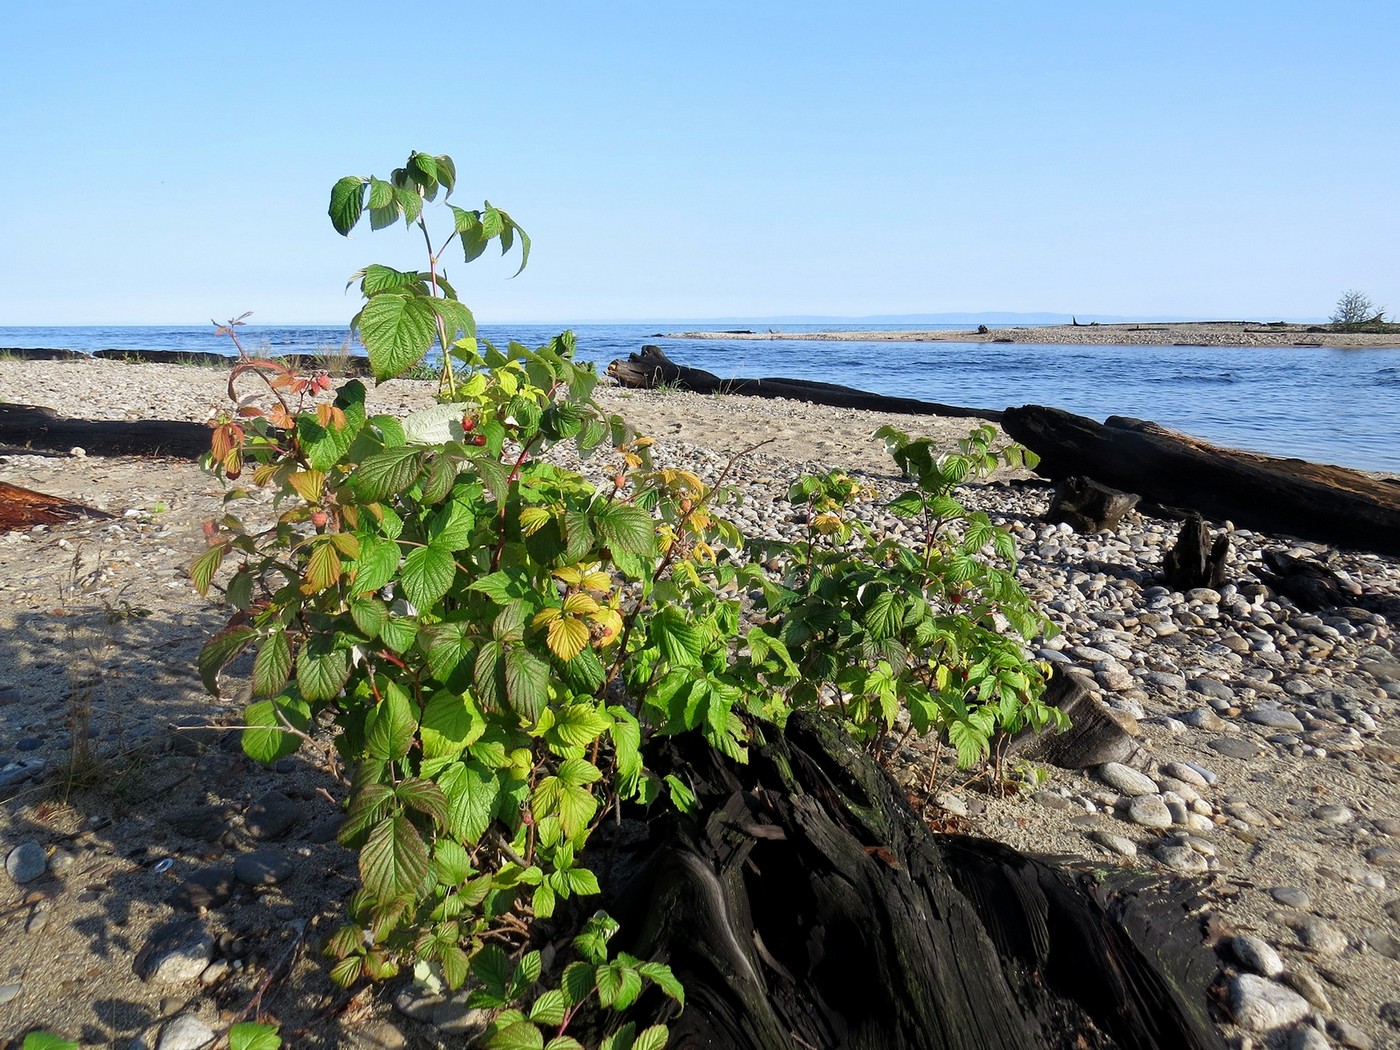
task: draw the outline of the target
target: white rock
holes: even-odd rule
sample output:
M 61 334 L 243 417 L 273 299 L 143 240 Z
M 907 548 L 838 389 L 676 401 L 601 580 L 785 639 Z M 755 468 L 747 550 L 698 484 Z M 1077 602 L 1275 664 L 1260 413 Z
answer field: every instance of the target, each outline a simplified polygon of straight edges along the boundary
M 156 1046 L 156 1050 L 200 1050 L 214 1041 L 216 1035 L 210 1028 L 196 1017 L 186 1014 L 176 1018 L 164 1026 Z
M 1284 971 L 1284 964 L 1278 952 L 1263 939 L 1252 935 L 1235 936 L 1231 942 L 1231 949 L 1236 958 L 1253 972 L 1266 977 L 1276 977 Z
M 1228 992 L 1230 1012 L 1238 1024 L 1255 1031 L 1266 1031 L 1296 1023 L 1306 1017 L 1310 1010 L 1308 1002 L 1295 992 L 1281 985 L 1254 974 L 1239 974 L 1230 979 Z
M 1155 795 L 1158 790 L 1157 784 L 1149 777 L 1121 763 L 1111 762 L 1099 766 L 1097 771 L 1100 778 L 1106 783 L 1121 793 L 1128 796 Z

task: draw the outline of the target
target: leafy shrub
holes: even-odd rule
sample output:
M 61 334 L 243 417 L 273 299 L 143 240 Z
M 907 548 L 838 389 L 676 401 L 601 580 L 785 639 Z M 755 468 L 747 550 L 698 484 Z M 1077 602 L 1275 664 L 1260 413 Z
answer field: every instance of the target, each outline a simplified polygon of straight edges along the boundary
M 491 1046 L 576 1045 L 565 1033 L 582 1009 L 626 1009 L 648 982 L 681 1004 L 684 994 L 665 966 L 607 953 L 613 922 L 597 915 L 575 942 L 583 958 L 563 968 L 558 986 L 543 992 L 540 954 L 528 950 L 530 924 L 600 890 L 587 848 L 591 832 L 625 803 L 695 802 L 682 780 L 646 769 L 646 743 L 653 736 L 695 731 L 733 760 L 744 761 L 752 719 L 781 722 L 792 707 L 836 703 L 853 733 L 872 744 L 892 729 L 903 704 L 915 729 L 945 731 L 968 762 L 984 752 L 993 732 L 1052 717 L 1035 699 L 1042 677 L 998 626 L 1033 634 L 1044 626 L 1008 573 L 977 560 L 984 547 L 1010 558 L 1010 537 L 952 501 L 952 487 L 993 461 L 990 430 L 973 434 L 958 457 L 936 457 L 929 442 L 883 432 L 915 486 L 892 506 L 921 524 L 924 546 L 914 549 L 872 536 L 847 515 L 860 487 L 840 477 L 802 479 L 792 494 L 811 508 L 808 540 L 761 553 L 787 562 L 784 579 L 772 581 L 716 509 L 721 494 L 688 470 L 652 464 L 649 442 L 591 400 L 597 375 L 574 362 L 569 332 L 538 348 L 481 342 L 438 262 L 455 239 L 470 262 L 495 238 L 504 250 L 529 241 L 509 217 L 489 205 L 473 213 L 450 207 L 453 229 L 421 273 L 371 266 L 357 274 L 366 303 L 355 319 L 379 379 L 411 369 L 436 345 L 443 359 L 441 403 L 401 419 L 367 414 L 364 384 L 351 380 L 318 404 L 330 382 L 243 355 L 229 383 L 264 382 L 266 401 L 246 399 L 215 428 L 209 464 L 226 477 L 273 489 L 276 521 L 256 527 L 235 512 L 248 491 L 234 487 L 191 576 L 203 593 L 230 562 L 226 594 L 235 616 L 202 650 L 199 670 L 212 691 L 222 668 L 246 649 L 255 653 L 244 749 L 261 762 L 275 761 L 334 728 L 331 764 L 349 769 L 344 844 L 359 850 L 360 887 L 330 944 L 336 981 L 390 977 L 411 962 L 420 976 L 457 988 L 474 975 L 473 1003 L 499 1009 Z M 367 210 L 376 229 L 401 217 L 429 237 L 423 206 L 456 180 L 451 158 L 414 153 L 389 179 L 343 178 L 332 192 L 331 221 L 346 234 Z M 601 487 L 548 458 L 559 443 L 612 459 Z M 605 1047 L 663 1046 L 665 1030 L 619 1028 Z M 765 620 L 741 637 L 741 593 L 757 588 Z

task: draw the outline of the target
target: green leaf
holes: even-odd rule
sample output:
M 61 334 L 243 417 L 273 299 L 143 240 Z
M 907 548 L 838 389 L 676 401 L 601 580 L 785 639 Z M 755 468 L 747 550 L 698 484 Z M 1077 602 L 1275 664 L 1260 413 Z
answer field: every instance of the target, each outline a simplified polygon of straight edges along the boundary
M 455 561 L 450 550 L 433 543 L 426 546 L 415 548 L 405 557 L 401 573 L 405 597 L 421 612 L 432 609 L 451 587 L 456 573 Z
M 408 488 L 418 478 L 422 468 L 420 459 L 423 449 L 411 446 L 397 446 L 367 457 L 353 475 L 353 482 L 357 493 L 365 502 L 376 502 L 397 494 Z
M 360 534 L 360 552 L 348 568 L 353 575 L 352 588 L 355 594 L 377 591 L 386 585 L 393 577 L 397 569 L 400 551 L 397 542 L 372 535 Z M 358 625 L 369 634 L 367 629 L 357 621 Z M 352 616 L 355 607 L 352 603 Z
M 422 275 L 416 272 L 407 272 L 376 264 L 371 264 L 362 271 L 361 290 L 367 299 L 386 292 L 402 292 L 412 290 L 422 291 L 423 279 Z M 388 184 L 379 183 L 380 187 Z
M 377 597 L 353 598 L 349 606 L 352 619 L 357 627 L 366 637 L 373 639 L 378 637 L 389 618 L 388 606 Z
M 372 209 L 381 209 L 391 206 L 394 201 L 394 187 L 389 183 L 381 180 L 376 177 L 370 177 L 369 184 L 368 207 Z
M 337 181 L 332 188 L 328 213 L 334 228 L 342 235 L 347 235 L 356 224 L 362 214 L 367 180 L 362 177 L 347 176 Z
M 211 585 L 213 576 L 221 565 L 228 548 L 221 543 L 207 549 L 191 566 L 190 577 L 199 594 L 206 595 Z
M 683 1007 L 685 1003 L 685 995 L 683 986 L 673 973 L 669 966 L 661 963 L 653 962 L 642 962 L 637 965 L 637 969 L 640 974 L 654 982 L 664 993 Z
M 656 548 L 656 523 L 649 514 L 637 507 L 627 504 L 613 502 L 600 505 L 595 512 L 594 517 L 598 532 L 613 549 L 645 557 L 654 555 Z
M 285 729 L 282 720 L 278 717 L 279 711 L 289 724 L 304 733 L 310 725 L 310 707 L 302 701 L 285 697 L 251 703 L 245 710 L 244 723 L 247 727 L 242 734 L 242 746 L 246 755 L 263 764 L 270 764 L 297 751 L 300 746 L 301 738 Z
M 566 785 L 579 786 L 596 782 L 602 778 L 602 774 L 600 770 L 585 758 L 577 757 L 565 760 L 559 767 L 557 775 Z
M 252 627 L 238 626 L 226 628 L 217 633 L 205 643 L 197 659 L 197 667 L 206 689 L 212 694 L 219 694 L 217 678 L 220 671 L 246 648 L 248 644 L 259 636 L 259 632 Z
M 430 672 L 434 678 L 447 685 L 463 661 L 472 655 L 476 647 L 475 641 L 468 632 L 468 624 L 455 620 L 429 625 L 420 631 L 421 647 L 425 648 Z
M 424 711 L 420 728 L 423 749 L 422 774 L 428 776 L 433 775 L 458 757 L 465 748 L 481 737 L 486 725 L 483 715 L 464 697 L 442 690 L 433 695 Z
M 700 627 L 686 622 L 685 614 L 678 606 L 668 605 L 653 618 L 651 628 L 653 637 L 658 644 L 664 657 L 672 663 L 681 666 L 692 666 L 698 664 L 705 642 L 705 635 Z
M 543 1034 L 534 1024 L 526 1020 L 521 1020 L 502 1028 L 491 1035 L 486 1044 L 488 1050 L 543 1050 L 545 1043 Z
M 697 798 L 689 788 L 675 776 L 669 774 L 664 777 L 664 782 L 670 790 L 671 796 L 677 808 L 688 815 L 692 815 L 697 812 Z
M 505 674 L 506 696 L 511 708 L 531 723 L 535 722 L 548 701 L 550 666 L 548 662 L 527 648 L 517 646 L 510 649 L 505 656 Z
M 252 695 L 256 697 L 274 696 L 281 693 L 290 676 L 293 660 L 290 645 L 284 630 L 276 630 L 265 639 L 255 658 L 252 673 Z
M 359 858 L 361 877 L 366 889 L 380 900 L 414 892 L 426 878 L 430 865 L 428 851 L 420 834 L 406 815 L 398 814 L 382 821 L 373 828 Z
M 421 777 L 408 777 L 400 783 L 395 792 L 398 798 L 410 807 L 430 817 L 436 825 L 441 826 L 447 824 L 448 800 L 438 785 L 432 781 Z
M 587 963 L 576 961 L 567 965 L 562 976 L 560 988 L 569 1007 L 583 1002 L 590 997 L 594 989 L 594 968 Z M 606 957 L 606 942 L 603 943 L 603 953 Z
M 533 891 L 531 906 L 536 918 L 542 919 L 552 917 L 556 904 L 556 894 L 550 883 L 542 881 Z
M 585 748 L 612 726 L 613 721 L 590 704 L 568 704 L 556 710 L 554 724 L 546 735 L 550 741 L 567 748 Z
M 863 620 L 873 639 L 877 641 L 893 637 L 898 633 L 903 621 L 903 608 L 901 595 L 894 590 L 882 590 L 875 597 Z
M 405 653 L 416 639 L 418 627 L 417 622 L 413 617 L 401 617 L 391 616 L 380 631 L 380 637 L 389 648 L 397 653 Z
M 296 660 L 296 679 L 298 690 L 303 698 L 310 701 L 335 699 L 348 681 L 350 673 L 350 653 L 348 649 L 337 647 L 335 638 L 331 636 L 312 636 L 299 650 Z
M 243 1022 L 232 1025 L 228 1033 L 229 1050 L 279 1050 L 282 1044 L 277 1027 L 272 1025 L 249 1022 Z
M 358 316 L 358 328 L 367 350 L 375 378 L 381 380 L 398 376 L 421 360 L 430 348 L 436 335 L 436 316 L 429 298 L 405 293 L 384 293 L 370 298 Z
M 662 1050 L 667 1044 L 669 1037 L 669 1031 L 666 1025 L 660 1024 L 655 1024 L 639 1032 L 632 1044 L 631 1050 Z
M 365 750 L 366 756 L 381 762 L 394 762 L 406 755 L 413 741 L 417 725 L 407 693 L 394 682 L 386 682 L 383 687 L 381 700 L 370 714 L 366 735 Z
M 22 1050 L 77 1050 L 79 1042 L 64 1039 L 45 1031 L 34 1031 L 26 1035 L 22 1045 Z
M 620 1011 L 625 1009 L 633 1003 L 642 990 L 643 984 L 640 974 L 633 968 L 615 961 L 598 967 L 596 973 L 596 981 L 600 1004 L 605 1007 Z
M 477 843 L 489 826 L 500 795 L 499 782 L 496 776 L 480 768 L 474 763 L 459 762 L 449 767 L 438 778 L 438 783 L 448 799 L 448 827 L 453 837 L 465 843 Z
M 529 1014 L 530 1020 L 542 1025 L 557 1027 L 563 1024 L 569 1004 L 563 991 L 556 989 L 550 989 L 541 994 L 532 1005 Z

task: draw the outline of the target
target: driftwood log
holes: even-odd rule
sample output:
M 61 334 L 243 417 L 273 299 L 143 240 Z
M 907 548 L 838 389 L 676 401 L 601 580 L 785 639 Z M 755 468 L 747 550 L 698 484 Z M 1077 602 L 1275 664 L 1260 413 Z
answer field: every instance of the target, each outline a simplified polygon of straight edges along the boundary
M 995 842 L 933 833 L 909 809 L 896 786 L 828 720 L 796 715 L 741 767 L 701 743 L 676 742 L 648 764 L 683 777 L 698 797 L 698 817 L 665 816 L 605 882 L 626 950 L 668 962 L 686 989 L 687 1009 L 669 1022 L 675 1048 L 928 1048 L 932 1050 L 1007 1050 L 1121 1048 L 1184 1050 L 1225 1045 L 1209 1017 L 1206 993 L 1217 972 L 1190 884 L 1027 856 Z
M 83 517 L 99 519 L 111 518 L 110 514 L 63 498 L 0 482 L 0 532 L 30 528 L 39 524 L 49 525 L 65 523 Z
M 1400 483 L 1378 479 L 1358 471 L 1218 447 L 1151 423 L 1123 417 L 1110 417 L 1104 424 L 1054 408 L 1024 406 L 1005 410 L 1001 423 L 1006 433 L 1041 457 L 1037 472 L 1054 480 L 1085 474 L 1108 486 L 1140 494 L 1144 500 L 1166 507 L 1194 510 L 1210 520 L 1231 520 L 1241 526 L 1340 546 L 1400 555 Z
M 75 447 L 81 447 L 89 454 L 106 456 L 129 455 L 160 455 L 184 458 L 197 458 L 210 450 L 211 429 L 204 424 L 185 421 L 159 420 L 120 421 L 116 420 L 79 420 L 62 417 L 49 408 L 14 404 L 0 404 L 0 446 L 66 452 Z
M 722 393 L 795 400 L 815 404 L 899 414 L 951 416 L 999 421 L 1001 413 L 997 410 L 953 406 L 907 398 L 885 396 L 834 384 L 805 380 L 778 378 L 721 378 L 705 370 L 686 367 L 672 362 L 658 346 L 648 344 L 625 360 L 618 359 L 609 364 L 606 372 L 625 387 L 644 389 L 668 386 L 704 394 Z
M 1046 516 L 1048 521 L 1069 523 L 1077 532 L 1084 533 L 1115 530 L 1124 515 L 1136 507 L 1141 497 L 1135 494 L 1117 491 L 1086 477 L 1072 476 L 1061 481 L 1056 489 Z

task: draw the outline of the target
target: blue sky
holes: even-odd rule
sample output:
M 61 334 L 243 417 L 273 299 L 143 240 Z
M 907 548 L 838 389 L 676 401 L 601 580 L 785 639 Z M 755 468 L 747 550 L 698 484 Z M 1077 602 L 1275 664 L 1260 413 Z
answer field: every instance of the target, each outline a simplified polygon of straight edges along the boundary
M 624 2 L 398 5 L 351 2 L 101 3 L 72 0 L 9 9 L 0 51 L 0 187 L 0 324 L 200 323 L 253 310 L 256 323 L 344 322 L 358 307 L 345 279 L 366 262 L 421 267 L 421 242 L 399 230 L 337 236 L 324 215 L 331 183 L 344 174 L 385 176 L 414 149 L 454 156 L 460 176 L 454 203 L 477 208 L 484 197 L 511 212 L 536 243 L 526 272 L 493 258 L 447 270 L 481 321 L 570 321 L 823 314 L 852 316 L 989 310 L 1260 318 L 1326 316 L 1341 291 L 1355 287 L 1400 313 L 1400 4 L 1393 2 L 1126 2 Z

